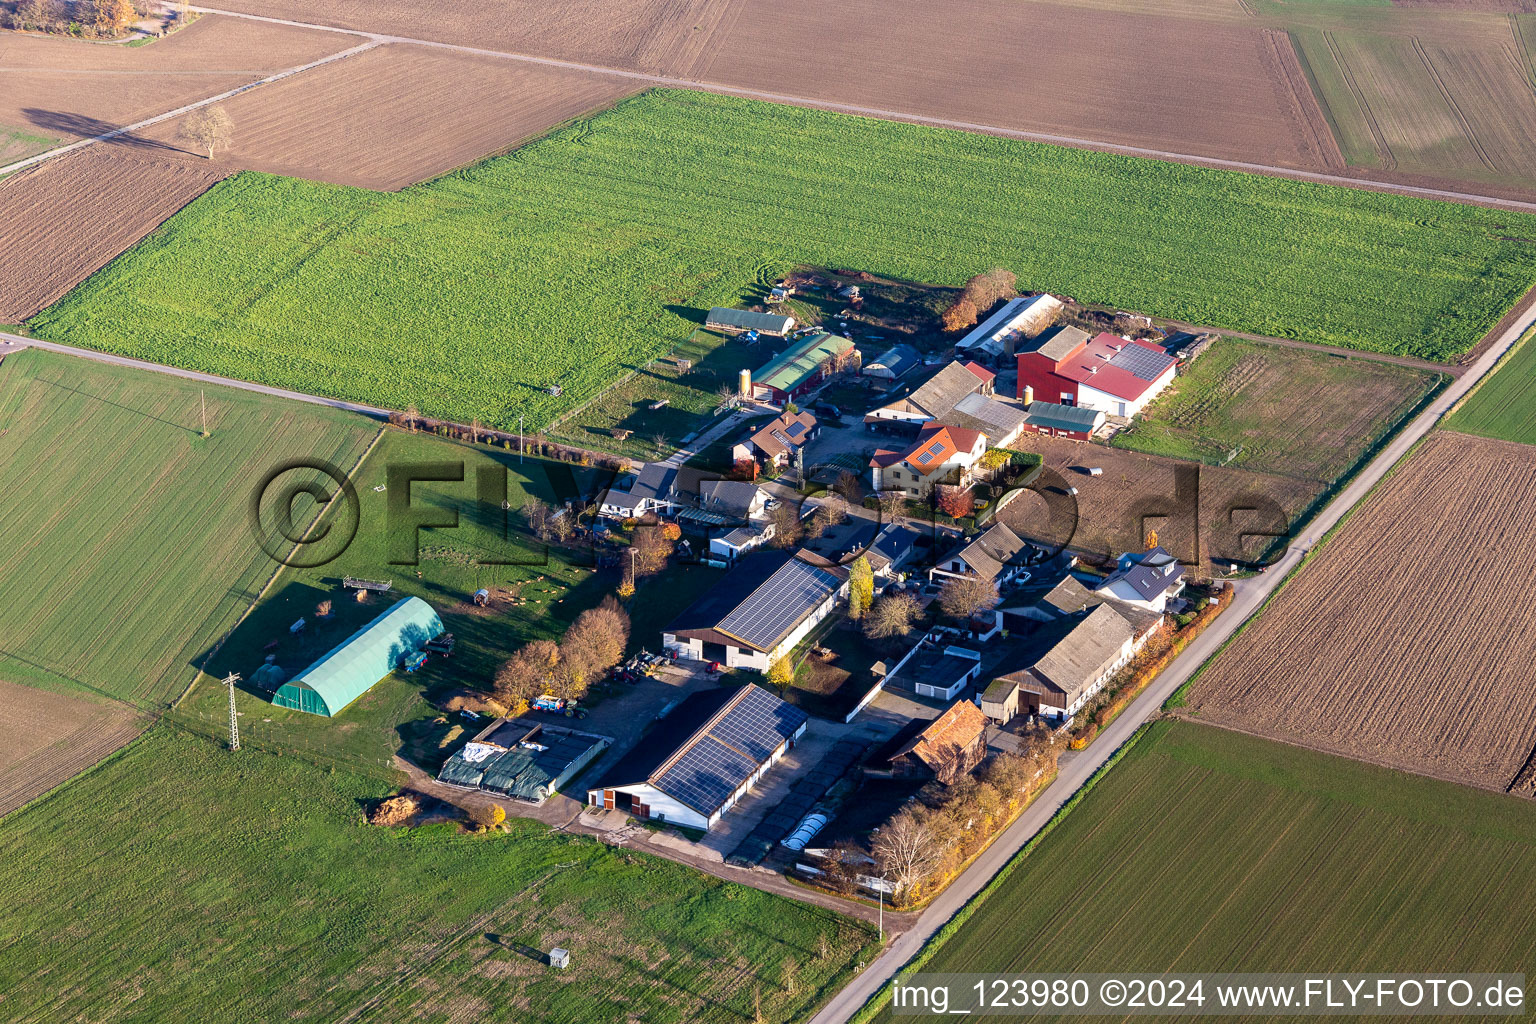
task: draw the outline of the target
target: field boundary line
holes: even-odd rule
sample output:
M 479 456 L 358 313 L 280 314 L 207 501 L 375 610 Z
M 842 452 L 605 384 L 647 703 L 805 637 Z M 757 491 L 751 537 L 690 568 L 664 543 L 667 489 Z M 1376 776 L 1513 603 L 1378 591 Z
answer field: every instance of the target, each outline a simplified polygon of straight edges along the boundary
M 1444 419 L 1448 420 L 1481 391 L 1488 380 L 1514 358 L 1536 335 L 1536 324 L 1533 324 L 1515 343 L 1509 347 L 1486 375 L 1482 377 L 1446 411 Z
M 191 6 L 192 11 L 273 23 L 293 27 L 345 33 L 366 37 L 377 43 L 401 43 L 608 76 L 619 77 L 661 87 L 694 90 L 886 120 L 985 134 L 1053 145 L 1230 170 L 1373 191 L 1381 191 L 1446 201 L 1510 208 L 1536 213 L 1536 203 L 1470 192 L 1361 178 L 1216 157 L 1209 157 L 946 118 L 734 86 L 709 81 L 659 75 L 549 57 L 366 31 L 250 14 L 211 7 Z
M 313 61 L 276 72 L 260 79 L 142 120 L 0 167 L 0 176 L 23 170 L 92 145 L 124 136 L 206 106 L 214 104 L 268 84 L 272 84 L 303 72 L 374 48 L 381 44 L 377 40 L 369 39 L 357 46 L 331 54 Z

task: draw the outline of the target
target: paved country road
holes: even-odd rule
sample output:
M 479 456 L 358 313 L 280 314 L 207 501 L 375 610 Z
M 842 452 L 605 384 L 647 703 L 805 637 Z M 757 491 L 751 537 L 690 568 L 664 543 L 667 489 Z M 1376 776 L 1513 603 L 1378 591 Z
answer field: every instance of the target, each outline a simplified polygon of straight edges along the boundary
M 1280 561 L 1262 575 L 1237 583 L 1234 603 L 1083 752 L 1063 762 L 1058 778 L 984 853 L 921 914 L 911 928 L 896 938 L 882 955 L 831 1000 L 813 1019 L 811 1024 L 843 1024 L 907 963 L 954 914 L 980 891 L 1142 724 L 1157 714 L 1162 704 L 1261 607 L 1314 545 L 1370 492 L 1408 450 L 1430 431 L 1440 418 L 1481 379 L 1533 321 L 1529 311 L 1502 333 L 1474 364 L 1391 442 L 1295 539 Z

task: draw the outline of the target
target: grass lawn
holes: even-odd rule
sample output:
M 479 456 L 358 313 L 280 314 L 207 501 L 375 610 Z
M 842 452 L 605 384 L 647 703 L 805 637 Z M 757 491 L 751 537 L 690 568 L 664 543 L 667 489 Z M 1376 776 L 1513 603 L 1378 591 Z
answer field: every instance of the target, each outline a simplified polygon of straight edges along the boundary
M 1445 427 L 1462 432 L 1532 444 L 1536 444 L 1536 345 L 1529 334 L 1514 352 L 1507 356 L 1501 365 L 1445 423 Z
M 760 989 L 765 1022 L 800 1021 L 875 948 L 870 927 L 648 856 L 514 819 L 509 834 L 463 835 L 450 823 L 397 832 L 363 824 L 363 807 L 388 787 L 360 776 L 254 750 L 230 751 L 161 725 L 102 766 L 0 823 L 0 859 L 27 867 L 0 879 L 0 984 L 7 1018 L 129 1022 L 493 1020 L 535 1024 L 740 1022 L 753 1020 L 754 991 Z M 557 945 L 572 950 L 572 967 L 557 973 L 533 958 Z M 782 981 L 789 960 L 799 977 L 793 995 Z M 830 956 L 817 958 L 821 933 L 830 937 Z
M 1536 885 L 1536 810 L 1528 801 L 1392 771 L 1192 723 L 1158 723 L 1033 850 L 1015 861 L 1011 872 L 937 950 L 922 970 L 937 972 L 1163 971 L 1406 971 L 1434 969 L 1519 972 L 1536 957 L 1536 922 L 1515 894 Z
M 1225 337 L 1196 359 L 1130 428 L 1114 436 L 1114 447 L 1331 483 L 1408 413 L 1443 375 L 1387 364 Z
M 581 447 L 609 451 L 643 461 L 651 461 L 671 455 L 683 437 L 695 434 L 712 420 L 725 395 L 738 392 L 740 369 L 756 369 L 783 345 L 760 344 L 752 346 L 700 329 L 629 379 L 601 394 L 595 401 L 559 424 L 550 437 Z M 685 374 L 679 369 L 678 360 L 691 360 L 691 369 Z M 630 432 L 623 441 L 613 435 L 616 429 Z M 657 400 L 668 403 L 658 411 L 650 408 Z
M 390 195 L 247 172 L 222 182 L 29 324 L 38 336 L 396 408 L 514 428 L 520 413 L 538 428 L 671 349 L 711 304 L 736 302 L 797 265 L 852 267 L 889 277 L 954 285 L 994 265 L 1014 270 L 1023 285 L 1193 323 L 1447 360 L 1470 348 L 1536 278 L 1536 218 L 1509 212 L 1105 154 L 685 91 L 658 89 L 496 159 Z
M 0 670 L 11 681 L 50 687 L 82 686 L 144 706 L 164 706 L 192 682 L 194 662 L 233 625 L 277 567 L 259 546 L 247 521 L 249 499 L 268 468 L 299 457 L 318 457 L 346 470 L 353 466 L 380 428 L 361 416 L 29 349 L 0 363 L 0 481 L 0 517 L 5 537 L 0 563 Z M 201 403 L 205 396 L 211 437 L 201 437 Z M 315 508 L 295 505 L 299 523 Z

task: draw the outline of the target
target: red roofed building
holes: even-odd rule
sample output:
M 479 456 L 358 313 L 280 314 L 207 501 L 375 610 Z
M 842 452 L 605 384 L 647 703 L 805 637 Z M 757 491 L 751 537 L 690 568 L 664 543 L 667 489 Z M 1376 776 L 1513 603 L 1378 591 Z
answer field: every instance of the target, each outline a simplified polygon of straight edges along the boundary
M 1021 399 L 1099 410 L 1111 416 L 1127 418 L 1135 416 L 1174 379 L 1177 360 L 1155 343 L 1102 333 L 1090 340 L 1087 333 L 1073 326 L 1045 332 L 1018 352 L 1018 386 Z
M 904 451 L 876 450 L 870 462 L 872 484 L 876 491 L 901 490 L 914 499 L 925 497 L 935 485 L 969 487 L 973 480 L 973 468 L 987 449 L 987 436 L 977 431 L 934 423 L 923 426 L 916 442 Z

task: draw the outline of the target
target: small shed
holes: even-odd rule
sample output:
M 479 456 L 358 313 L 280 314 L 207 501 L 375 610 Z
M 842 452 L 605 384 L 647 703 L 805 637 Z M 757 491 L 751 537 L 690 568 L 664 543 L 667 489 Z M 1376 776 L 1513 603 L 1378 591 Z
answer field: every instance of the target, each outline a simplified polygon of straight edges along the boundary
M 564 948 L 556 947 L 549 952 L 548 957 L 550 966 L 562 970 L 568 968 L 570 961 L 570 951 Z

